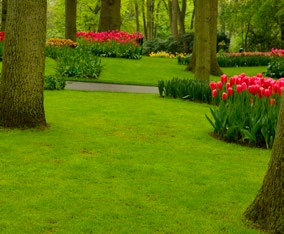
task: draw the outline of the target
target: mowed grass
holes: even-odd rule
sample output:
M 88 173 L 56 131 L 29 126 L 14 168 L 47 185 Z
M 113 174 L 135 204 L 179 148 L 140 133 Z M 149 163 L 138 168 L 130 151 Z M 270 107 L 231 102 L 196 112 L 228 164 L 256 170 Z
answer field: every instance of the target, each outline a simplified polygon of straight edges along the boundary
M 101 58 L 101 64 L 103 65 L 103 69 L 98 79 L 78 79 L 84 81 L 96 82 L 109 83 L 124 84 L 145 85 L 157 86 L 159 80 L 170 80 L 173 78 L 190 79 L 194 79 L 194 73 L 187 71 L 185 71 L 186 65 L 178 65 L 177 59 L 162 58 L 154 57 L 143 56 L 141 60 L 134 60 L 114 58 Z M 243 72 L 250 76 L 256 75 L 257 73 L 261 73 L 266 71 L 266 67 L 234 67 L 230 68 L 222 68 L 222 71 L 229 76 L 239 75 Z M 47 58 L 46 65 L 46 74 L 51 74 L 55 73 L 56 63 L 54 60 Z M 213 80 L 218 80 L 220 77 L 211 76 L 210 79 Z M 72 78 L 68 78 L 66 79 L 72 80 Z
M 157 95 L 98 92 L 65 91 L 45 91 L 45 111 L 50 128 L 44 131 L 36 130 L 0 130 L 0 233 L 160 233 L 260 233 L 243 225 L 242 214 L 255 196 L 262 182 L 271 151 L 262 149 L 249 148 L 216 140 L 207 134 L 213 130 L 204 115 L 210 111 L 208 105 L 163 98 Z

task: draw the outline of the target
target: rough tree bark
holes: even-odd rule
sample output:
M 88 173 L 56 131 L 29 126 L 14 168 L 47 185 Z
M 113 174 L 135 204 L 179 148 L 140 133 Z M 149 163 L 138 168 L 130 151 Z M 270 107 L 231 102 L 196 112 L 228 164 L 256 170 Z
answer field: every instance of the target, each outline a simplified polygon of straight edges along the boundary
M 46 26 L 46 14 L 47 4 L 46 0 L 8 0 L 8 11 L 6 27 L 6 35 L 4 47 L 4 51 L 2 73 L 2 77 L 0 85 L 0 125 L 4 127 L 20 128 L 25 127 L 46 126 L 44 107 L 44 78 L 45 56 Z
M 211 63 L 210 49 L 210 0 L 198 0 L 194 3 L 196 4 L 196 8 L 195 31 L 195 42 L 194 46 L 195 52 L 195 79 L 209 81 L 210 73 L 210 61 Z
M 262 186 L 259 191 L 251 205 L 247 209 L 244 214 L 246 218 L 253 227 L 264 230 L 270 233 L 284 233 L 284 209 L 283 211 L 284 205 L 284 95 L 282 94 L 280 110 L 279 113 L 275 139 L 272 150 L 272 153 L 266 174 L 264 178 Z
M 172 0 L 171 3 L 171 7 L 172 7 L 171 9 L 169 8 L 171 11 L 171 31 L 173 38 L 177 39 L 178 37 L 178 15 L 179 5 L 178 0 Z
M 223 75 L 221 74 L 224 72 L 222 72 L 218 63 L 216 55 L 217 51 L 217 29 L 218 9 L 218 0 L 211 0 L 210 3 L 210 53 L 211 59 L 210 70 L 210 74 L 217 76 Z
M 101 9 L 99 23 L 98 31 L 103 32 L 101 31 L 116 30 L 120 30 L 121 24 L 120 7 L 121 9 L 121 0 L 101 0 Z
M 65 38 L 67 39 L 71 39 L 72 41 L 76 41 L 76 25 L 77 7 L 77 0 L 65 0 Z
M 155 4 L 155 0 L 147 0 L 147 33 L 148 39 L 153 39 L 154 37 L 154 12 Z
M 210 74 L 218 76 L 222 74 L 222 72 L 218 64 L 216 55 L 217 33 L 217 27 L 218 5 L 218 0 L 195 0 L 195 34 L 194 41 L 193 52 L 191 56 L 190 62 L 186 69 L 186 70 L 190 71 L 195 72 L 195 78 L 209 81 Z M 196 73 L 198 68 L 200 73 L 196 74 Z M 208 72 L 208 68 L 209 70 L 209 75 Z
M 6 21 L 7 13 L 7 0 L 2 0 L 2 8 L 1 23 L 1 32 L 5 32 Z

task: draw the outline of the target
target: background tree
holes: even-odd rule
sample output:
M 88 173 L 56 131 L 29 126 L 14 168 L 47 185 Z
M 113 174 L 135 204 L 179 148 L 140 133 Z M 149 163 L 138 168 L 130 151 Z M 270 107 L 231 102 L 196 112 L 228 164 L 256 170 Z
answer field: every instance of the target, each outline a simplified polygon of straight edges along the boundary
M 267 231 L 270 233 L 284 233 L 283 211 L 284 205 L 284 95 L 282 95 L 280 109 L 279 113 L 275 139 L 272 150 L 272 153 L 269 164 L 268 169 L 264 178 L 262 186 L 259 191 L 251 205 L 247 209 L 245 212 L 245 216 L 250 222 L 254 227 Z
M 210 77 L 210 74 L 215 75 L 221 75 L 222 73 L 217 61 L 216 55 L 217 33 L 217 26 L 218 4 L 218 0 L 195 0 L 195 29 L 194 46 L 193 51 L 190 62 L 186 69 L 187 70 L 195 72 L 195 79 L 209 81 Z
M 98 31 L 118 30 L 120 30 L 121 24 L 120 7 L 121 9 L 121 0 L 101 0 L 101 7 L 99 23 Z
M 76 30 L 77 4 L 77 0 L 65 0 L 65 38 L 67 39 L 71 39 L 72 41 L 76 41 Z
M 25 127 L 46 126 L 44 107 L 44 93 L 43 95 L 44 83 L 45 51 L 46 33 L 46 12 L 47 4 L 46 0 L 8 0 L 8 11 L 6 27 L 6 36 L 5 40 L 2 73 L 2 77 L 0 85 L 0 125 L 4 127 L 14 127 L 18 128 Z

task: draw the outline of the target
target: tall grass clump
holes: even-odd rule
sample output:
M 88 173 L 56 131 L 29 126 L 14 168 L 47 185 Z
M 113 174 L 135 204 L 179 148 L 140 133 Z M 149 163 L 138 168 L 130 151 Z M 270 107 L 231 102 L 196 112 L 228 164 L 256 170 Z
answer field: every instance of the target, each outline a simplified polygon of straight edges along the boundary
M 207 82 L 203 81 L 196 80 L 190 79 L 184 79 L 174 78 L 171 80 L 165 80 L 167 81 L 162 80 L 158 82 L 158 87 L 160 96 L 163 97 L 181 98 L 193 101 L 199 101 L 203 102 L 208 103 L 211 101 L 211 92 Z

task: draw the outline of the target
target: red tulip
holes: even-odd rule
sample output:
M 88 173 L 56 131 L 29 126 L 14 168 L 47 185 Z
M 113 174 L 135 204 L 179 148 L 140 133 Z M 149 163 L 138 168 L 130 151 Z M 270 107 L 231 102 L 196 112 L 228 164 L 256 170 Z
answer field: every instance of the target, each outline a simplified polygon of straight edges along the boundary
M 236 91 L 239 93 L 242 92 L 242 86 L 238 84 L 236 87 Z
M 212 90 L 212 97 L 215 98 L 217 97 L 218 93 L 217 89 L 213 89 L 215 90 Z
M 209 85 L 211 90 L 218 88 L 217 87 L 217 83 L 214 81 L 212 81 L 212 83 L 211 81 Z
M 226 90 L 228 91 L 228 96 L 232 96 L 233 94 L 233 89 L 234 88 L 230 87 Z
M 217 89 L 220 90 L 222 89 L 223 85 L 221 81 L 218 81 L 217 84 Z
M 247 89 L 247 85 L 244 81 L 241 85 L 243 91 Z
M 227 94 L 228 93 L 224 92 L 222 94 L 222 100 L 226 100 L 227 98 Z
M 268 89 L 264 89 L 264 91 L 263 95 L 267 97 L 269 97 L 271 95 L 271 91 Z
M 226 84 L 228 80 L 228 76 L 224 74 L 221 76 L 221 82 L 224 84 Z
M 231 84 L 229 83 L 226 84 L 226 87 L 227 91 L 230 86 L 231 88 Z

